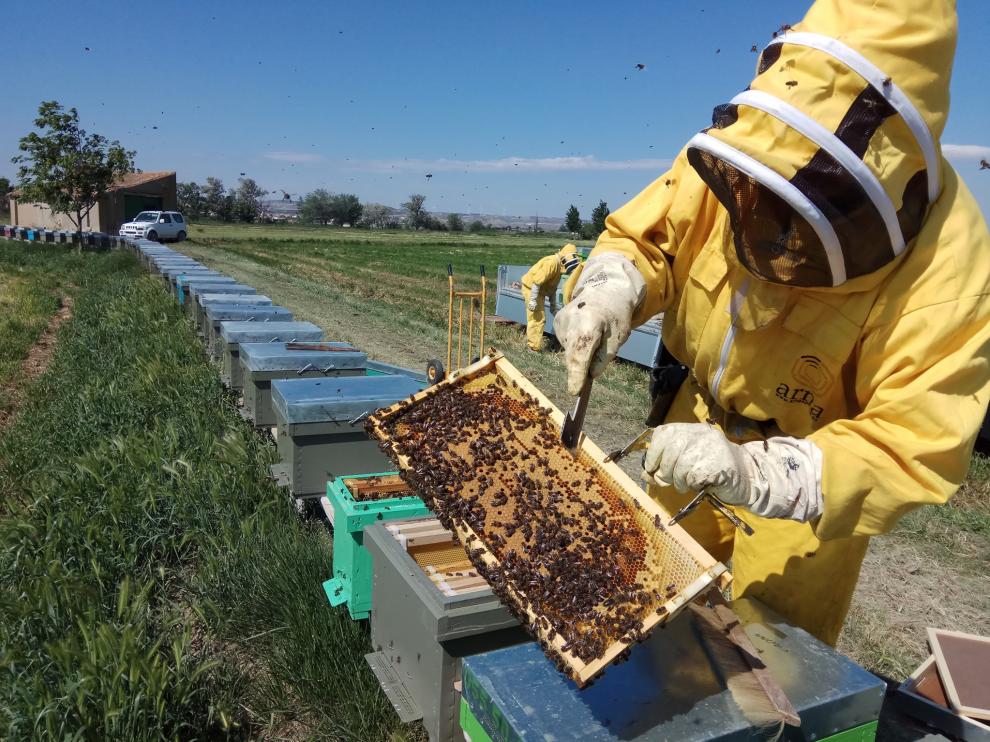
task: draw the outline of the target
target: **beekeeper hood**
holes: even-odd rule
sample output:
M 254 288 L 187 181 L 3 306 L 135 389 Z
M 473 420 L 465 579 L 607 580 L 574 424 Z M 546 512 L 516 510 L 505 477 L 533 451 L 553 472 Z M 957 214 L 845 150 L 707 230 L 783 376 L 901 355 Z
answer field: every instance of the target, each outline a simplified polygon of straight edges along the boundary
M 714 111 L 712 127 L 695 136 L 688 144 L 688 159 L 728 211 L 738 258 L 755 276 L 774 283 L 808 287 L 831 287 L 880 269 L 910 247 L 941 188 L 941 155 L 939 141 L 948 114 L 950 77 L 957 35 L 955 0 L 817 0 L 801 23 L 777 36 L 761 53 L 756 77 L 748 89 Z
M 571 272 L 580 264 L 581 260 L 580 256 L 575 245 L 568 243 L 559 250 L 557 254 L 564 272 Z

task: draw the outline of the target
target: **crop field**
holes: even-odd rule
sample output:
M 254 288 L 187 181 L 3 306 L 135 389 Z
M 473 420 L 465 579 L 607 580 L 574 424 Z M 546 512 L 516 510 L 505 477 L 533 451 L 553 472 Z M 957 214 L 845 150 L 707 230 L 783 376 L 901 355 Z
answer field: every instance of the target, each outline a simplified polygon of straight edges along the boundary
M 242 421 L 189 324 L 161 286 L 124 253 L 78 254 L 59 248 L 0 242 L 0 575 L 0 738 L 388 740 L 425 739 L 421 726 L 400 725 L 363 658 L 370 646 L 367 626 L 328 606 L 320 583 L 329 576 L 330 540 L 323 524 L 302 522 L 266 475 L 275 454 L 270 444 Z M 181 250 L 249 284 L 325 330 L 328 338 L 351 341 L 375 359 L 421 369 L 429 358 L 446 355 L 447 264 L 452 263 L 460 288 L 475 286 L 480 263 L 488 268 L 492 312 L 498 263 L 528 264 L 561 245 L 556 235 L 505 236 L 361 231 L 323 228 L 197 225 Z M 990 634 L 990 459 L 977 455 L 965 486 L 949 506 L 913 512 L 890 536 L 874 539 L 840 649 L 870 669 L 900 679 L 924 654 L 924 627 L 930 624 Z M 587 420 L 587 432 L 606 450 L 640 431 L 647 402 L 645 370 L 618 363 L 595 386 Z M 486 345 L 495 345 L 560 407 L 568 407 L 561 352 L 527 353 L 520 327 L 489 324 Z M 30 365 L 47 333 L 57 338 L 50 352 Z M 54 326 L 61 307 L 72 311 Z

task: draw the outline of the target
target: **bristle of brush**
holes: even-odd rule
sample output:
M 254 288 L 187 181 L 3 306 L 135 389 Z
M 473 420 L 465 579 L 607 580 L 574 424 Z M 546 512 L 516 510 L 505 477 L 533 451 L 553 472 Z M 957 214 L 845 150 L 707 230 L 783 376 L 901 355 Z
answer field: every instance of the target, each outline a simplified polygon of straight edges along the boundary
M 748 722 L 771 735 L 768 739 L 775 741 L 781 736 L 784 726 L 784 715 L 768 695 L 739 650 L 712 616 L 710 609 L 692 604 L 690 608 L 696 619 L 695 623 L 698 627 L 713 666 L 724 682 Z

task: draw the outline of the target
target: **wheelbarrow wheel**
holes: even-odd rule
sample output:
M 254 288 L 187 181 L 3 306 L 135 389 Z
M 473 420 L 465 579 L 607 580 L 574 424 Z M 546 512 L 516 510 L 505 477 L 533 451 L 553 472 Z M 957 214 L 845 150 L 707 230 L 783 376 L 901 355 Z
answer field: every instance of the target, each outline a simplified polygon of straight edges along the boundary
M 445 378 L 446 374 L 443 364 L 439 359 L 431 359 L 427 365 L 426 373 L 428 382 L 430 386 L 437 384 Z

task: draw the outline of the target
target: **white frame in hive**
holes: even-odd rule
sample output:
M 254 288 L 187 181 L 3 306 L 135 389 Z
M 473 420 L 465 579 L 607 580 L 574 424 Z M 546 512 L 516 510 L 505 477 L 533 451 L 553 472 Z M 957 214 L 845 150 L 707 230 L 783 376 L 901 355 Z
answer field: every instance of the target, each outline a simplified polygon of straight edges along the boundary
M 488 355 L 444 380 L 372 415 L 369 421 L 377 439 L 390 446 L 389 436 L 383 425 L 390 417 L 404 411 L 448 386 L 462 384 L 476 377 L 493 371 L 519 387 L 550 413 L 551 418 L 559 429 L 564 423 L 564 414 L 500 353 L 490 350 Z M 725 591 L 732 578 L 726 567 L 716 560 L 679 525 L 668 526 L 663 533 L 671 538 L 701 566 L 702 572 L 691 584 L 663 603 L 666 612 L 662 616 L 652 611 L 642 624 L 643 636 L 679 613 L 686 605 L 713 586 Z M 599 674 L 628 647 L 630 643 L 619 640 L 610 645 L 601 657 L 589 663 L 562 649 L 566 641 L 558 634 L 552 641 L 535 614 L 528 606 L 525 610 L 531 628 L 543 641 L 552 646 L 572 672 L 575 681 L 581 688 Z M 672 516 L 649 496 L 615 462 L 605 462 L 605 453 L 582 432 L 578 446 L 593 462 L 619 486 L 620 493 L 637 503 L 648 516 L 658 516 L 665 525 Z M 475 549 L 481 549 L 480 559 L 491 569 L 499 561 L 487 548 L 479 536 L 467 524 L 456 522 L 456 533 L 468 553 Z M 411 469 L 409 458 L 392 450 L 400 469 Z M 506 585 L 519 607 L 525 603 L 512 585 Z

